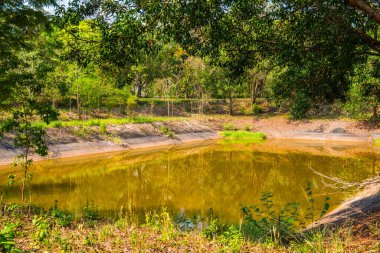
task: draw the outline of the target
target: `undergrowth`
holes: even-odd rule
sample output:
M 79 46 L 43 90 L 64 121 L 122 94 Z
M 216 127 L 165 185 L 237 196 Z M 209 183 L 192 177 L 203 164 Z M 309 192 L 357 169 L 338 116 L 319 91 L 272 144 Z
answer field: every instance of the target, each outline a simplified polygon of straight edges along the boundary
M 0 218 L 0 252 L 43 251 L 60 251 L 64 252 L 81 251 L 121 251 L 127 248 L 134 252 L 150 251 L 165 251 L 170 250 L 174 252 L 197 252 L 202 251 L 215 252 L 344 252 L 352 246 L 353 238 L 350 228 L 337 230 L 321 229 L 306 232 L 303 230 L 306 225 L 318 219 L 328 211 L 328 197 L 322 206 L 316 207 L 314 202 L 313 192 L 309 183 L 305 189 L 307 201 L 306 213 L 300 212 L 300 203 L 289 203 L 281 207 L 275 203 L 272 193 L 263 193 L 259 204 L 255 206 L 242 206 L 242 221 L 238 224 L 226 224 L 220 221 L 211 208 L 208 215 L 202 219 L 178 218 L 166 208 L 159 209 L 155 211 L 146 212 L 145 222 L 141 223 L 136 220 L 134 215 L 120 213 L 120 217 L 115 220 L 107 220 L 100 217 L 98 209 L 93 202 L 87 202 L 79 214 L 75 215 L 59 208 L 57 202 L 51 210 L 45 211 L 39 208 L 16 205 L 3 206 Z M 373 229 L 373 233 L 378 233 L 379 229 L 377 225 Z M 374 249 L 379 245 L 373 244 L 368 247 Z M 188 224 L 185 229 L 184 223 Z

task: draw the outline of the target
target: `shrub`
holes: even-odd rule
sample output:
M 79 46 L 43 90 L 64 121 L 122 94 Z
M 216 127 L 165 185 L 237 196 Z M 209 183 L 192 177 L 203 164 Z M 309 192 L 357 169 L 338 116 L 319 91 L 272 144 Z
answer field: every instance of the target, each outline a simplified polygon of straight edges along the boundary
M 228 123 L 223 126 L 224 131 L 231 131 L 235 130 L 235 128 L 233 124 L 232 123 Z
M 15 237 L 15 233 L 16 225 L 14 224 L 6 224 L 0 232 L 0 252 L 16 252 L 14 251 L 15 243 L 14 239 Z
M 245 131 L 250 132 L 252 130 L 251 125 L 247 124 L 244 126 L 244 129 Z
M 244 237 L 237 227 L 233 225 L 232 225 L 228 227 L 227 231 L 223 232 L 221 236 L 218 237 L 218 242 L 226 246 L 223 248 L 228 252 L 240 252 L 240 250 L 244 243 Z
M 309 111 L 311 103 L 309 98 L 306 94 L 302 93 L 297 93 L 294 100 L 293 104 L 290 107 L 290 113 L 292 118 L 295 119 L 301 119 L 306 117 L 306 113 Z
M 101 122 L 100 125 L 99 130 L 101 134 L 106 134 L 107 132 L 107 123 L 103 122 Z
M 98 126 L 102 123 L 101 122 L 100 120 L 89 120 L 87 124 L 87 125 L 91 127 L 94 126 Z
M 174 237 L 175 235 L 175 228 L 171 219 L 169 213 L 166 208 L 165 209 L 164 207 L 160 213 L 154 212 L 151 214 L 146 214 L 146 224 L 145 226 L 153 228 L 156 231 L 161 233 L 161 240 L 168 240 Z
M 43 241 L 48 235 L 50 227 L 49 221 L 46 218 L 42 217 L 38 217 L 37 215 L 35 215 L 32 221 L 33 225 L 35 225 L 37 228 L 37 232 L 36 230 L 35 236 L 38 241 Z
M 53 208 L 50 212 L 51 216 L 55 219 L 56 224 L 59 226 L 66 227 L 70 226 L 73 220 L 73 215 L 69 213 L 63 211 L 58 208 L 57 202 L 56 202 Z
M 52 123 L 52 127 L 55 128 L 61 128 L 63 125 L 61 121 L 55 121 L 53 122 Z
M 94 221 L 99 219 L 99 212 L 97 206 L 95 206 L 93 202 L 89 203 L 88 201 L 82 210 L 82 218 L 86 221 Z
M 138 101 L 138 98 L 139 97 L 131 95 L 133 96 L 129 96 L 127 100 L 128 113 L 129 117 L 134 117 L 135 115 L 135 111 L 134 111 L 137 105 Z
M 167 127 L 163 125 L 160 128 L 160 130 L 165 136 L 169 138 L 173 138 L 175 137 L 175 133 L 173 132 Z
M 345 104 L 344 109 L 347 113 L 349 117 L 356 119 L 366 119 L 370 117 L 368 113 L 372 108 L 375 112 L 377 107 L 378 99 L 376 96 L 366 91 L 362 84 L 356 83 L 351 85 L 348 95 L 349 101 Z
M 263 113 L 263 111 L 264 111 L 262 106 L 258 105 L 255 103 L 252 105 L 252 112 L 254 115 L 258 115 Z

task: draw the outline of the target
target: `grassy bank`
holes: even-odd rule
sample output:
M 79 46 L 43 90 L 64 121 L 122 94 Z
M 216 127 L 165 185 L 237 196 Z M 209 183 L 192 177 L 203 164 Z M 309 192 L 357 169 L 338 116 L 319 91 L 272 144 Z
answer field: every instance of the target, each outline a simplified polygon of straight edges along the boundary
M 222 132 L 222 136 L 225 138 L 236 140 L 262 140 L 266 139 L 266 135 L 264 133 L 260 132 L 253 132 L 242 130 L 238 130 L 240 131 L 224 131 Z
M 290 220 L 284 220 L 283 225 L 278 231 L 271 219 L 250 221 L 245 218 L 240 225 L 220 224 L 216 217 L 209 217 L 202 221 L 192 223 L 171 216 L 164 208 L 160 211 L 146 213 L 145 223 L 138 222 L 133 212 L 122 213 L 117 220 L 108 220 L 100 217 L 95 207 L 91 205 L 86 205 L 80 214 L 76 216 L 55 207 L 47 211 L 34 207 L 25 207 L 14 205 L 3 205 L 0 220 L 0 251 L 5 252 L 43 251 L 80 252 L 218 252 L 370 252 L 377 249 L 380 245 L 376 239 L 379 234 L 379 226 L 373 221 L 363 225 L 358 233 L 357 225 L 349 225 L 337 230 L 324 229 L 304 234 L 301 230 L 294 231 L 284 230 Z M 260 230 L 255 229 L 255 223 L 260 225 Z M 360 238 L 365 233 L 365 239 Z
M 48 128 L 72 127 L 79 126 L 91 127 L 92 126 L 99 126 L 112 124 L 115 125 L 129 124 L 148 123 L 158 122 L 173 121 L 183 120 L 183 117 L 157 117 L 137 116 L 139 117 L 121 118 L 112 118 L 100 119 L 78 120 L 72 120 L 64 121 L 62 120 L 54 121 L 48 124 L 41 122 L 35 122 L 34 125 L 38 125 L 45 129 Z

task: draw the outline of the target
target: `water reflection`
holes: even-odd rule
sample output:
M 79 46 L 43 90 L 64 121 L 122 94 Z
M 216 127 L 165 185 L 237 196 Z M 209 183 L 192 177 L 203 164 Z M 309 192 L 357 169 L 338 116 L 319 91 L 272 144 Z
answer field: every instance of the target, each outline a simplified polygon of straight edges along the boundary
M 175 213 L 185 210 L 187 216 L 199 215 L 204 218 L 210 208 L 224 221 L 237 222 L 240 217 L 240 204 L 255 205 L 263 192 L 273 192 L 275 203 L 282 205 L 288 202 L 300 202 L 306 205 L 305 189 L 307 182 L 311 182 L 316 198 L 317 205 L 322 203 L 326 194 L 330 195 L 332 206 L 336 205 L 347 196 L 336 189 L 328 188 L 322 183 L 321 178 L 313 173 L 310 168 L 327 175 L 341 178 L 347 181 L 361 180 L 373 176 L 376 172 L 379 161 L 379 156 L 364 153 L 358 156 L 332 156 L 321 153 L 313 154 L 309 152 L 289 151 L 281 151 L 281 147 L 276 151 L 268 151 L 267 144 L 229 144 L 213 143 L 206 145 L 189 146 L 151 151 L 117 153 L 78 158 L 53 160 L 38 163 L 30 170 L 33 174 L 32 201 L 47 208 L 52 207 L 56 199 L 61 207 L 77 212 L 89 201 L 94 201 L 103 215 L 113 216 L 119 213 L 121 209 L 131 209 L 141 214 L 148 210 L 156 209 L 165 206 Z M 0 173 L 1 185 L 0 192 L 4 192 L 3 199 L 10 201 L 20 200 L 17 188 L 6 188 L 6 176 L 13 171 L 9 168 L 3 168 Z

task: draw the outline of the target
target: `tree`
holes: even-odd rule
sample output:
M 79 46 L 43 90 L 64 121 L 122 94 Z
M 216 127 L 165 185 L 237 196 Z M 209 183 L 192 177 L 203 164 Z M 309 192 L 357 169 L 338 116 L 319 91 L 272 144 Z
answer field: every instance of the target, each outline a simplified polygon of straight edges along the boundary
M 40 119 L 47 124 L 52 120 L 56 119 L 58 115 L 48 104 L 44 104 L 40 102 L 40 96 L 42 93 L 43 84 L 42 83 L 48 70 L 44 68 L 45 64 L 36 51 L 31 52 L 19 52 L 18 58 L 23 60 L 22 69 L 15 70 L 21 76 L 12 86 L 9 96 L 6 101 L 12 106 L 10 110 L 13 116 L 0 124 L 0 133 L 11 132 L 15 135 L 13 140 L 14 146 L 23 148 L 21 154 L 17 156 L 14 165 L 20 164 L 25 175 L 21 181 L 21 189 L 22 201 L 24 201 L 25 193 L 25 189 L 29 187 L 30 182 L 28 172 L 28 170 L 32 163 L 30 156 L 33 152 L 43 157 L 47 155 L 47 148 L 44 137 L 45 132 L 42 126 L 35 123 L 36 119 Z
M 379 55 L 379 45 L 377 38 L 378 20 L 377 16 L 379 4 L 374 1 L 325 1 L 321 0 L 315 1 L 308 0 L 286 1 L 281 0 L 271 1 L 256 0 L 228 1 L 212 0 L 214 1 L 190 1 L 175 5 L 167 16 L 168 20 L 167 30 L 174 34 L 174 38 L 189 51 L 204 54 L 208 54 L 220 65 L 219 58 L 225 54 L 227 59 L 221 66 L 228 68 L 235 77 L 239 76 L 247 69 L 254 67 L 263 59 L 267 59 L 275 66 L 280 66 L 282 70 L 281 78 L 274 87 L 280 92 L 283 100 L 295 105 L 291 108 L 304 108 L 297 117 L 304 117 L 309 107 L 315 103 L 324 102 L 332 102 L 339 98 L 343 100 L 350 85 L 350 78 L 356 65 L 366 61 L 368 55 Z
M 14 70 L 22 67 L 23 63 L 18 53 L 21 50 L 31 50 L 33 47 L 33 38 L 37 38 L 40 34 L 42 27 L 47 26 L 49 19 L 47 14 L 43 8 L 55 4 L 55 0 L 33 0 L 29 1 L 19 0 L 5 0 L 0 3 L 0 78 L 0 106 L 4 105 L 5 99 L 9 96 L 13 89 L 15 83 L 21 77 Z

